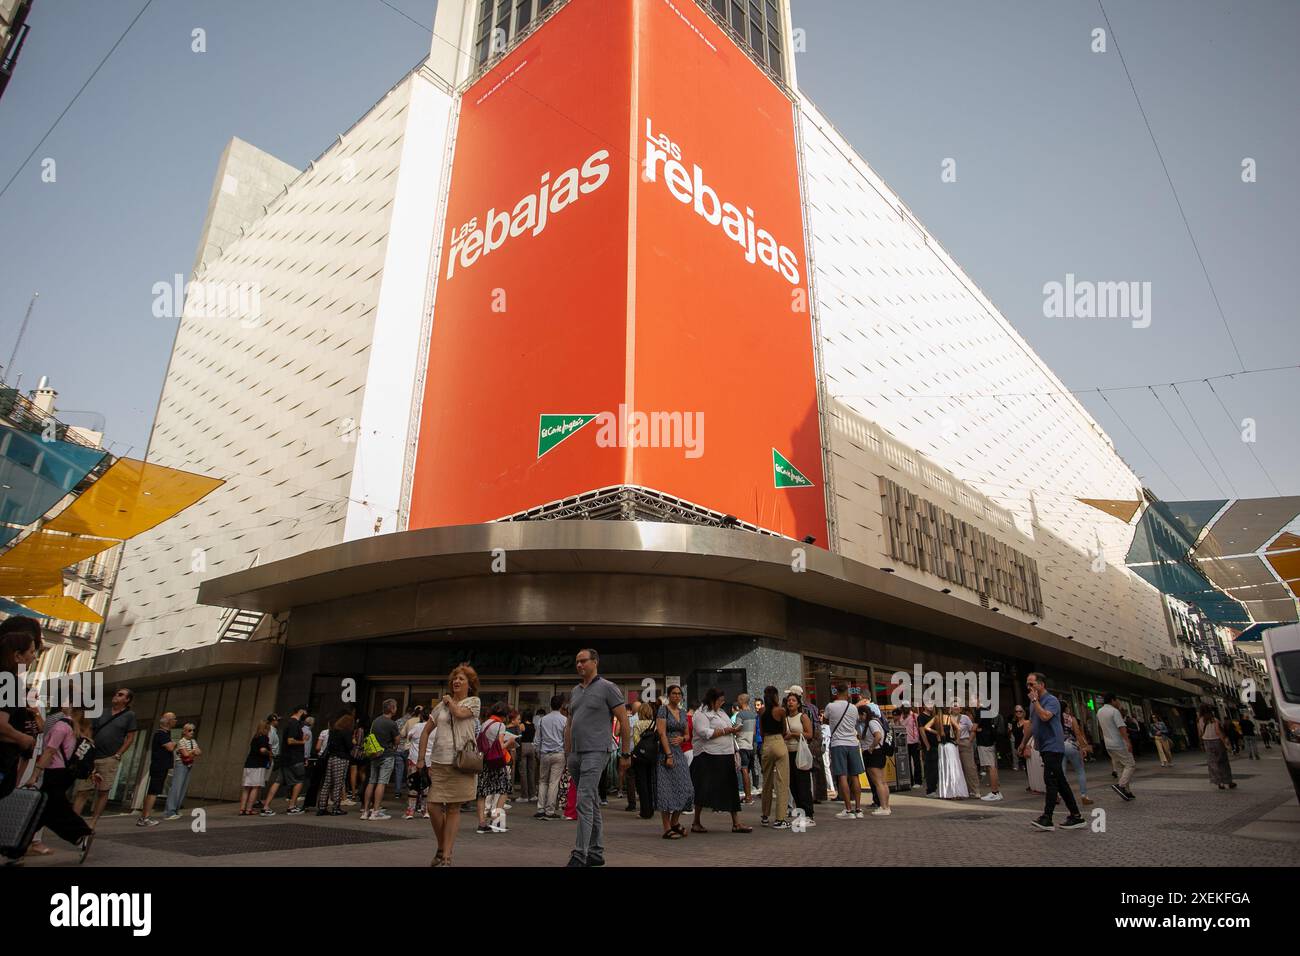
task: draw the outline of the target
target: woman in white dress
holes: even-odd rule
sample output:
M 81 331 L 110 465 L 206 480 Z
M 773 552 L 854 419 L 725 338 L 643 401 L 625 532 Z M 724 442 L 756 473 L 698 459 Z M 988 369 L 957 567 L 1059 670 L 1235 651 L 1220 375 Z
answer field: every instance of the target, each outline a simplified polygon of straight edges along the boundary
M 941 739 L 939 745 L 939 777 L 938 796 L 943 799 L 965 799 L 970 796 L 960 758 L 957 742 L 959 729 L 958 722 L 961 710 L 960 704 L 954 703 L 947 712 L 941 715 Z

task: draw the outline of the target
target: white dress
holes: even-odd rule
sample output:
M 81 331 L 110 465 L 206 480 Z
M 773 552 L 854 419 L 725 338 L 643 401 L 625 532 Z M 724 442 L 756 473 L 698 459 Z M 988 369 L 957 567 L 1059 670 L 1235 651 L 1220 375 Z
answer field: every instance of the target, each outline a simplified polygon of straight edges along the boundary
M 938 794 L 942 799 L 964 799 L 970 796 L 956 743 L 945 740 L 939 744 L 939 777 Z

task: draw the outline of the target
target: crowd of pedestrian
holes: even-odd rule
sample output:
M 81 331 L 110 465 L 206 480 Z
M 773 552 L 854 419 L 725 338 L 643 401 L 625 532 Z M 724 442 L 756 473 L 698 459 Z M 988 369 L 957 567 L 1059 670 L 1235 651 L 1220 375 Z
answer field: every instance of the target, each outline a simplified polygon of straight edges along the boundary
M 648 820 L 658 814 L 665 841 L 713 832 L 710 814 L 727 814 L 734 835 L 754 832 L 742 819 L 743 808 L 758 803 L 763 828 L 802 831 L 817 825 L 817 807 L 831 799 L 841 804 L 836 821 L 891 816 L 889 760 L 896 769 L 893 786 L 945 800 L 1002 801 L 1000 761 L 1026 770 L 1027 791 L 1044 796 L 1044 811 L 1032 824 L 1040 830 L 1055 830 L 1054 813 L 1063 804 L 1063 830 L 1087 827 L 1079 807 L 1090 805 L 1086 766 L 1101 747 L 1110 761 L 1115 794 L 1131 802 L 1139 749 L 1147 741 L 1163 767 L 1171 765 L 1174 736 L 1161 714 L 1144 723 L 1107 693 L 1095 716 L 1096 744 L 1085 721 L 1049 691 L 1042 673 L 1028 675 L 1024 702 L 1005 716 L 977 702 L 952 701 L 945 707 L 902 705 L 889 713 L 848 685 L 832 687 L 832 700 L 821 711 L 798 685 L 765 687 L 758 698 L 708 687 L 692 708 L 679 685 L 668 686 L 662 699 L 629 702 L 620 687 L 599 676 L 599 654 L 588 647 L 575 656 L 578 684 L 528 715 L 499 701 L 483 708 L 476 670 L 463 663 L 448 676 L 448 694 L 399 716 L 397 700 L 387 698 L 368 725 L 352 706 L 330 716 L 309 714 L 306 706 L 260 720 L 247 744 L 238 814 L 273 817 L 279 795 L 290 815 L 343 816 L 359 804 L 362 821 L 389 821 L 384 800 L 394 796 L 405 820 L 429 819 L 436 846 L 432 866 L 451 866 L 463 811 L 476 813 L 476 834 L 507 834 L 512 801 L 531 805 L 535 820 L 577 822 L 569 866 L 604 864 L 603 813 L 611 796 L 625 796 L 626 810 Z M 92 720 L 72 706 L 46 715 L 39 706 L 0 709 L 0 799 L 22 784 L 46 794 L 39 825 L 85 854 L 141 727 L 129 688 L 117 688 L 105 710 Z M 181 817 L 193 768 L 204 758 L 196 726 L 167 711 L 152 723 L 137 828 L 158 827 L 157 800 L 164 796 L 163 821 Z M 1258 741 L 1270 742 L 1249 716 L 1225 718 L 1205 704 L 1195 723 L 1212 782 L 1221 789 L 1236 788 L 1229 757 L 1235 753 L 1259 760 Z M 12 673 L 30 664 L 42 650 L 40 625 L 28 617 L 0 621 L 0 671 Z M 28 853 L 50 854 L 37 832 Z

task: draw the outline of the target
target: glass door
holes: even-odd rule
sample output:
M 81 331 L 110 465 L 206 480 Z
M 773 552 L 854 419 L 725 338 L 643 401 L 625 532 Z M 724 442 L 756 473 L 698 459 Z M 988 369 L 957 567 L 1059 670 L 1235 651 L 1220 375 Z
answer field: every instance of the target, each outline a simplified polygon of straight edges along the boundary
M 505 683 L 480 684 L 478 695 L 481 701 L 480 720 L 486 720 L 493 706 L 500 701 L 510 705 L 512 694 L 512 685 Z
M 554 684 L 521 684 L 516 687 L 516 695 L 514 705 L 525 719 L 532 720 L 538 710 L 550 711 L 550 699 L 556 693 Z

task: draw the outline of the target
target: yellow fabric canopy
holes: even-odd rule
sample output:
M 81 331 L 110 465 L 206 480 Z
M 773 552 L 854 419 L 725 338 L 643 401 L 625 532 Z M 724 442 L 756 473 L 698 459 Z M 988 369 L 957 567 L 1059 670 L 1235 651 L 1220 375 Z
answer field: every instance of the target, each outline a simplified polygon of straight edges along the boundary
M 44 597 L 32 597 L 23 599 L 20 604 L 34 611 L 67 621 L 98 624 L 103 622 L 103 617 L 79 600 L 65 595 Z
M 44 526 L 48 529 L 113 538 L 127 539 L 152 528 L 200 500 L 224 482 L 220 480 L 137 460 L 124 458 L 114 463 L 109 469 L 57 517 Z
M 60 571 L 121 543 L 115 540 L 53 533 L 43 529 L 33 533 L 0 556 L 0 568 L 14 568 L 35 571 Z
M 57 595 L 63 593 L 63 581 L 60 569 L 43 570 L 20 567 L 0 567 L 0 595 L 16 597 L 35 595 Z
M 1079 498 L 1080 502 L 1089 505 L 1110 515 L 1126 522 L 1130 521 L 1141 505 L 1141 501 Z

